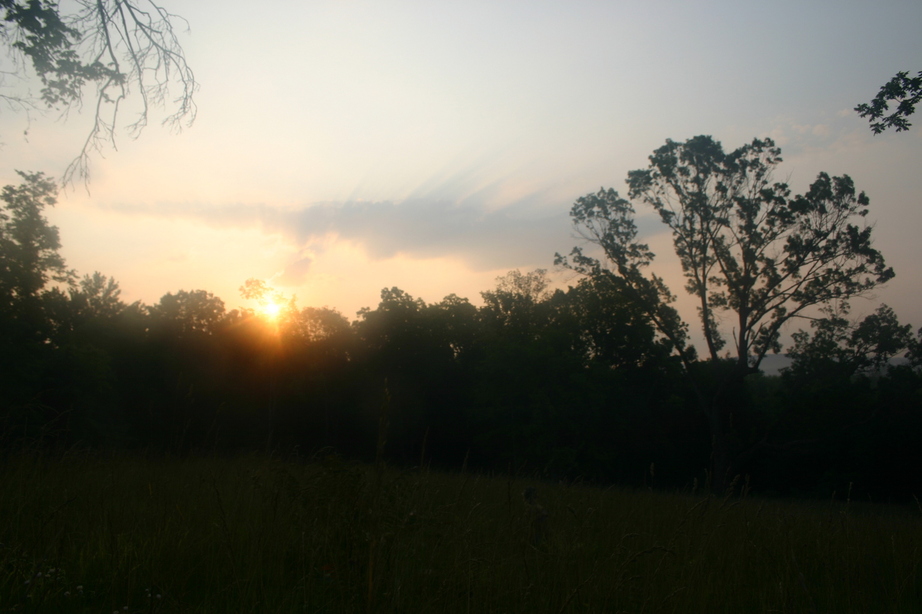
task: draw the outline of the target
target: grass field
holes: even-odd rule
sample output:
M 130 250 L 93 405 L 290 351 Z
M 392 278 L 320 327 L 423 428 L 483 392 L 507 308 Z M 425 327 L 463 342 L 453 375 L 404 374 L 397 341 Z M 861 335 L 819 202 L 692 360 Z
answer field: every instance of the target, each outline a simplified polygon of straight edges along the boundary
M 840 502 L 800 503 L 545 484 L 530 480 L 353 465 L 331 456 L 299 464 L 263 457 L 182 459 L 79 455 L 50 458 L 18 455 L 0 463 L 0 612 L 260 612 L 434 612 L 440 614 L 459 612 L 861 612 L 922 612 L 922 510 Z

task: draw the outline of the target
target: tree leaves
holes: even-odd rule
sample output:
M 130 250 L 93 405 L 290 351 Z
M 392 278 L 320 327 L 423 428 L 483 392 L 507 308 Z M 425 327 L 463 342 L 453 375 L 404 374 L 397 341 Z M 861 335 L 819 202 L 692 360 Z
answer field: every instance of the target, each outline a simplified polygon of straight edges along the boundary
M 915 107 L 922 99 L 922 71 L 915 77 L 909 77 L 909 72 L 899 72 L 887 83 L 882 87 L 871 103 L 861 103 L 854 110 L 858 112 L 861 117 L 869 117 L 873 134 L 879 134 L 892 126 L 896 132 L 908 130 L 911 126 L 907 118 L 915 112 Z M 889 109 L 890 102 L 897 102 L 897 108 L 891 115 L 885 115 Z
M 803 317 L 808 309 L 863 293 L 892 278 L 893 272 L 872 244 L 871 227 L 853 220 L 867 216 L 869 201 L 864 193 L 857 193 L 850 177 L 833 177 L 821 172 L 805 194 L 791 197 L 788 184 L 771 181 L 774 168 L 782 161 L 780 150 L 771 139 L 757 139 L 727 154 L 719 143 L 708 136 L 698 136 L 681 143 L 669 140 L 651 155 L 649 168 L 628 172 L 629 202 L 610 189 L 577 199 L 570 214 L 583 238 L 601 248 L 611 267 L 610 271 L 577 247 L 568 259 L 557 255 L 557 263 L 589 276 L 612 274 L 642 303 L 660 332 L 683 348 L 685 325 L 668 305 L 673 299 L 662 280 L 641 270 L 654 260 L 648 245 L 638 242 L 633 202 L 652 207 L 672 233 L 674 248 L 687 281 L 686 289 L 696 298 L 701 326 L 711 359 L 717 361 L 725 340 L 719 325 L 726 314 L 733 323 L 734 348 L 739 365 L 756 368 L 769 350 L 779 351 L 780 328 L 792 318 Z
M 56 203 L 57 185 L 42 173 L 18 173 L 24 182 L 18 186 L 5 186 L 0 193 L 0 297 L 0 310 L 8 313 L 28 308 L 34 310 L 40 294 L 51 281 L 64 282 L 70 280 L 72 275 L 66 268 L 64 260 L 57 251 L 61 246 L 57 228 L 49 224 L 43 215 L 43 209 Z

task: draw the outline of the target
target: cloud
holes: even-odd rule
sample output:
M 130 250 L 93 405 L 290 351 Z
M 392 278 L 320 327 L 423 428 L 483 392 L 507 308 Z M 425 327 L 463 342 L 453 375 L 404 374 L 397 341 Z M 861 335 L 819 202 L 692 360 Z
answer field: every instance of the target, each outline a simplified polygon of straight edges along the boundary
M 852 112 L 848 114 L 837 112 L 833 114 L 820 113 L 816 119 L 821 120 L 814 123 L 797 123 L 785 117 L 777 117 L 772 120 L 772 127 L 764 133 L 772 138 L 783 149 L 782 154 L 786 160 L 807 156 L 812 158 L 850 151 L 865 147 L 871 143 L 872 135 L 865 123 Z
M 398 203 L 351 203 L 310 207 L 294 216 L 285 232 L 293 232 L 297 241 L 302 243 L 327 234 L 361 245 L 372 260 L 388 259 L 400 254 L 419 258 L 456 257 L 464 260 L 474 269 L 492 269 L 498 266 L 513 266 L 551 259 L 563 240 L 567 238 L 570 224 L 565 209 L 541 214 L 521 205 L 490 211 L 474 206 L 465 206 L 439 201 L 417 199 Z
M 193 220 L 218 228 L 258 228 L 267 234 L 278 234 L 301 252 L 281 275 L 289 282 L 304 276 L 310 268 L 311 252 L 334 240 L 345 241 L 360 246 L 371 260 L 385 260 L 400 255 L 416 258 L 451 257 L 461 259 L 474 270 L 489 270 L 506 267 L 550 265 L 555 251 L 569 251 L 574 242 L 567 206 L 547 208 L 527 199 L 497 210 L 490 210 L 484 205 L 457 204 L 440 200 L 417 198 L 403 201 L 324 203 L 292 208 L 237 204 L 221 206 L 182 203 L 101 205 L 103 209 L 123 214 Z
M 301 285 L 306 279 L 314 260 L 312 256 L 300 254 L 298 258 L 288 264 L 282 273 L 274 278 L 273 281 L 282 286 L 292 287 Z
M 829 136 L 830 132 L 829 126 L 825 124 L 818 124 L 813 127 L 811 131 L 814 136 L 821 137 L 825 137 Z

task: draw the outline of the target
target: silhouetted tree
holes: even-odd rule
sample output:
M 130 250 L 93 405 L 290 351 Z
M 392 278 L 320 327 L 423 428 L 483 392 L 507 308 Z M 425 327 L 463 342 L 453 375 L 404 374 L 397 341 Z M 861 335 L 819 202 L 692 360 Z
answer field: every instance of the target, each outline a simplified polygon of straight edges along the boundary
M 46 387 L 46 376 L 57 347 L 50 342 L 53 328 L 48 314 L 52 289 L 47 288 L 52 281 L 67 282 L 71 275 L 58 251 L 60 243 L 57 229 L 49 224 L 43 214 L 43 208 L 55 205 L 56 185 L 42 174 L 19 173 L 24 182 L 18 186 L 5 186 L 0 193 L 0 391 L 0 436 L 35 436 L 34 426 L 41 427 L 61 413 L 45 403 L 42 392 Z
M 539 269 L 523 274 L 517 269 L 496 278 L 496 287 L 492 290 L 481 292 L 484 303 L 483 316 L 488 322 L 492 321 L 495 326 L 503 327 L 508 332 L 514 331 L 518 334 L 527 335 L 535 333 L 546 314 L 539 314 L 540 306 L 551 295 L 546 291 L 549 284 L 546 269 Z
M 64 259 L 59 255 L 60 243 L 58 229 L 48 223 L 43 214 L 43 208 L 55 205 L 57 188 L 53 182 L 41 173 L 20 173 L 25 183 L 18 186 L 5 186 L 0 194 L 2 205 L 0 209 L 0 311 L 8 325 L 16 323 L 26 327 L 29 333 L 38 333 L 37 329 L 44 319 L 41 303 L 47 284 L 52 281 L 65 282 L 70 281 L 72 274 L 66 269 Z
M 343 342 L 343 337 L 352 334 L 350 324 L 346 317 L 337 310 L 326 307 L 306 307 L 300 310 L 295 309 L 283 314 L 281 325 L 282 334 L 288 339 L 301 341 L 313 344 L 318 344 L 322 342 L 339 343 Z
M 467 359 L 476 348 L 481 330 L 479 315 L 477 308 L 472 305 L 468 299 L 459 297 L 454 293 L 443 298 L 441 302 L 432 305 L 428 307 L 429 314 L 433 322 L 433 329 L 439 335 L 441 340 L 451 351 L 456 363 Z
M 56 288 L 51 289 L 45 297 L 46 313 L 53 332 L 52 337 L 63 342 L 75 334 L 86 336 L 105 334 L 105 330 L 126 306 L 119 298 L 121 291 L 117 282 L 96 271 L 92 276 L 86 274 L 81 280 L 70 279 L 66 291 Z
M 224 301 L 205 290 L 195 290 L 189 291 L 179 290 L 176 294 L 168 293 L 161 298 L 158 304 L 150 308 L 151 315 L 155 322 L 175 332 L 180 336 L 190 334 L 213 334 L 225 313 Z
M 633 204 L 611 189 L 577 199 L 570 214 L 584 238 L 602 249 L 609 266 L 575 248 L 568 259 L 557 255 L 557 263 L 594 278 L 609 278 L 638 303 L 684 363 L 711 429 L 713 486 L 721 491 L 734 454 L 728 449 L 734 405 L 732 398 L 746 375 L 756 371 L 768 350 L 780 351 L 779 336 L 782 325 L 813 308 L 861 294 L 894 277 L 881 255 L 871 244 L 871 226 L 852 223 L 867 216 L 869 201 L 863 192 L 857 195 L 851 178 L 820 174 L 804 195 L 792 197 L 787 184 L 772 181 L 772 170 L 781 162 L 780 151 L 770 139 L 756 140 L 728 154 L 713 138 L 699 135 L 681 144 L 670 140 L 650 156 L 650 167 L 628 173 L 629 198 L 652 207 L 671 231 L 688 290 L 696 298 L 701 326 L 711 364 L 725 374 L 706 385 L 694 376 L 696 355 L 687 340 L 688 327 L 671 305 L 674 298 L 661 278 L 643 272 L 655 257 L 646 244 L 638 243 Z M 725 341 L 719 326 L 719 315 L 728 314 L 733 324 L 734 368 L 727 372 L 719 366 Z
M 86 275 L 81 279 L 76 287 L 70 290 L 70 300 L 76 313 L 82 318 L 102 318 L 107 319 L 114 318 L 124 309 L 125 305 L 120 299 L 121 291 L 117 282 L 112 278 L 108 278 L 97 271 L 92 276 Z
M 49 224 L 42 213 L 44 208 L 55 204 L 56 185 L 40 173 L 19 173 L 25 181 L 21 186 L 6 186 L 0 194 L 0 384 L 0 422 L 18 437 L 40 437 L 61 443 L 76 438 L 99 440 L 103 433 L 113 434 L 115 399 L 112 386 L 113 380 L 105 338 L 114 318 L 124 306 L 118 299 L 118 284 L 99 274 L 84 277 L 78 284 L 59 253 L 60 243 L 57 229 Z
M 838 371 L 847 379 L 857 374 L 878 375 L 885 371 L 890 361 L 908 348 L 912 338 L 910 325 L 901 325 L 894 311 L 888 305 L 881 305 L 874 313 L 867 316 L 860 322 L 855 324 L 833 309 L 826 309 L 826 317 L 814 319 L 811 323 L 812 333 L 802 330 L 793 334 L 794 345 L 787 354 L 794 360 L 788 370 L 807 378 L 819 376 L 823 371 Z
M 579 345 L 586 359 L 611 368 L 639 366 L 651 361 L 659 361 L 670 354 L 669 342 L 657 337 L 657 332 L 642 307 L 620 288 L 615 278 L 608 276 L 583 277 L 566 294 L 565 309 L 576 321 L 568 328 L 578 335 L 573 346 Z
M 915 107 L 922 99 L 922 71 L 915 77 L 910 77 L 908 72 L 899 72 L 887 83 L 883 86 L 871 102 L 859 104 L 855 109 L 861 117 L 868 117 L 874 134 L 879 134 L 892 126 L 896 132 L 907 130 L 912 126 L 907 119 L 915 112 Z M 891 102 L 897 103 L 896 109 L 891 115 L 886 115 Z

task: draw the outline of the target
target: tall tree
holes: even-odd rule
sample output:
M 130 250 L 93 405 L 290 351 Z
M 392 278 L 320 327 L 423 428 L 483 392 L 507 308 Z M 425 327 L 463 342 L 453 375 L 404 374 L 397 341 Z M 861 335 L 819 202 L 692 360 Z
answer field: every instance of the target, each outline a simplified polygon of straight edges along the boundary
M 629 201 L 611 189 L 577 199 L 570 215 L 584 238 L 602 249 L 608 265 L 576 248 L 567 259 L 557 254 L 557 263 L 587 275 L 613 278 L 637 302 L 684 362 L 711 428 L 713 480 L 718 489 L 730 464 L 727 439 L 734 409 L 729 399 L 746 374 L 756 371 L 768 351 L 780 351 L 780 331 L 789 320 L 810 316 L 812 309 L 863 294 L 893 277 L 894 273 L 871 243 L 871 228 L 863 221 L 868 212 L 869 198 L 857 192 L 849 176 L 833 177 L 821 172 L 805 194 L 792 197 L 788 184 L 772 181 L 772 172 L 781 161 L 780 151 L 770 139 L 756 139 L 729 154 L 710 136 L 697 136 L 681 144 L 670 140 L 651 155 L 649 168 L 628 172 Z M 674 298 L 661 278 L 643 271 L 655 258 L 647 245 L 638 242 L 633 201 L 651 207 L 672 234 L 674 247 L 687 282 L 686 289 L 695 299 L 708 357 L 720 374 L 713 386 L 702 385 L 706 378 L 696 377 L 695 352 L 687 342 L 687 327 L 671 304 Z M 734 364 L 731 370 L 719 369 L 720 353 L 727 342 L 720 325 L 724 316 L 731 321 Z
M 89 133 L 79 154 L 65 171 L 65 183 L 76 177 L 88 178 L 90 153 L 115 140 L 119 112 L 124 102 L 134 99 L 139 110 L 127 130 L 134 137 L 146 126 L 151 107 L 169 102 L 171 109 L 163 124 L 176 128 L 191 124 L 197 114 L 193 95 L 199 86 L 188 64 L 174 27 L 183 20 L 152 0 L 75 0 L 72 12 L 64 12 L 55 0 L 0 0 L 0 46 L 6 46 L 15 63 L 14 82 L 27 82 L 31 74 L 40 79 L 42 86 L 39 100 L 9 87 L 0 92 L 0 101 L 15 112 L 47 108 L 65 111 L 82 106 L 85 85 L 95 84 L 94 113 Z
M 922 99 L 922 71 L 915 77 L 910 77 L 908 72 L 899 72 L 890 81 L 883 85 L 878 93 L 870 103 L 859 104 L 855 109 L 861 117 L 868 117 L 874 134 L 879 134 L 892 126 L 898 132 L 908 130 L 911 126 L 907 118 L 915 112 L 915 107 Z M 896 109 L 893 113 L 886 115 L 891 102 L 896 103 Z
M 26 325 L 31 334 L 37 332 L 36 326 L 43 320 L 42 309 L 42 295 L 48 283 L 54 281 L 62 282 L 69 281 L 73 275 L 66 268 L 64 260 L 58 251 L 61 245 L 57 228 L 49 224 L 43 214 L 43 209 L 56 203 L 57 188 L 54 182 L 41 173 L 20 173 L 23 183 L 18 186 L 5 186 L 0 193 L 0 288 L 0 313 L 7 324 L 18 322 L 19 329 Z
M 56 331 L 49 313 L 65 296 L 50 285 L 54 282 L 68 282 L 72 276 L 59 252 L 60 242 L 57 229 L 44 218 L 43 209 L 55 205 L 56 185 L 41 173 L 19 173 L 24 182 L 17 186 L 5 186 L 0 193 L 0 392 L 0 441 L 7 436 L 34 435 L 34 427 L 52 422 L 60 415 L 45 406 L 46 392 L 50 386 L 48 375 L 49 367 L 58 357 L 57 345 L 50 342 Z

